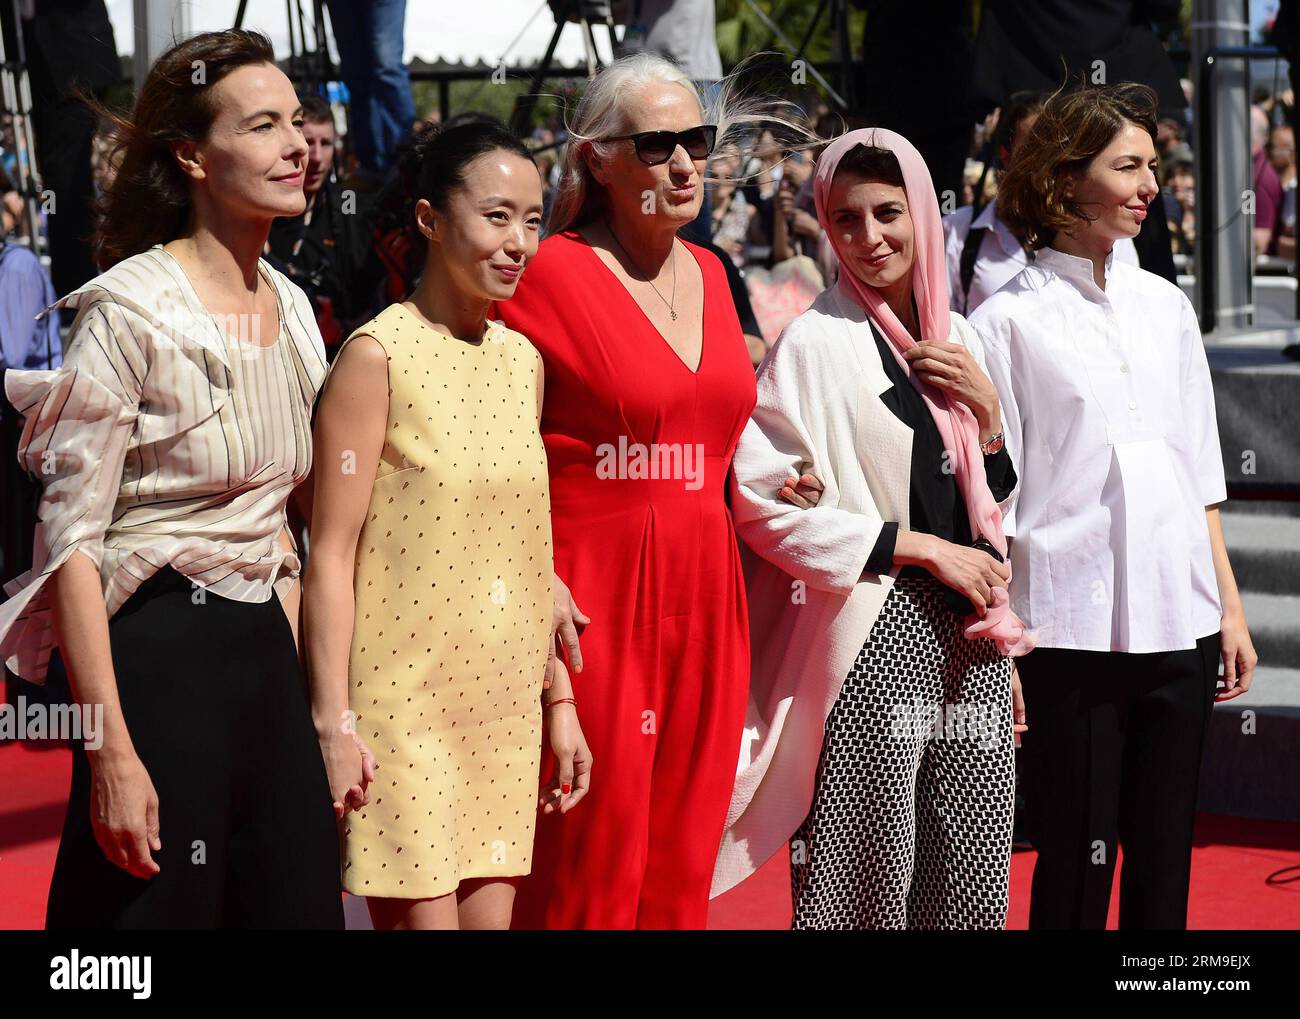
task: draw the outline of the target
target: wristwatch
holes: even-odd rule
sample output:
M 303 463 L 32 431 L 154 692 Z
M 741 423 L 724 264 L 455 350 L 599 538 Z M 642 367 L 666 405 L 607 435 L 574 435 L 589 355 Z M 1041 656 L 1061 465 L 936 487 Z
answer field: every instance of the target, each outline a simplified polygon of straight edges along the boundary
M 1004 434 L 1000 431 L 989 436 L 987 440 L 980 442 L 980 448 L 984 455 L 994 455 L 1002 450 L 1004 443 Z

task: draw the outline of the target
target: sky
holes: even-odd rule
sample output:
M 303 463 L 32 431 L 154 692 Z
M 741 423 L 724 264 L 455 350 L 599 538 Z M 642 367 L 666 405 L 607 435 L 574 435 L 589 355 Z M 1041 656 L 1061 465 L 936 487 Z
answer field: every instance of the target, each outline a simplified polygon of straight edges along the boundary
M 555 26 L 550 10 L 543 0 L 408 0 L 404 57 L 408 61 L 417 56 L 431 62 L 440 58 L 473 62 L 479 59 L 495 64 L 503 55 L 503 51 L 528 23 L 527 31 L 507 56 L 508 62 L 541 59 Z M 245 28 L 257 28 L 270 36 L 279 57 L 288 56 L 288 28 L 285 0 L 249 0 L 244 20 Z M 179 0 L 174 6 L 186 8 L 193 32 L 233 27 L 239 0 Z M 120 56 L 134 52 L 133 0 L 106 0 Z M 567 66 L 585 59 L 579 26 L 571 24 L 564 28 L 555 57 Z M 608 48 L 603 44 L 604 29 L 594 31 L 603 57 L 608 58 Z M 294 0 L 301 3 L 306 21 L 310 22 L 313 0 Z

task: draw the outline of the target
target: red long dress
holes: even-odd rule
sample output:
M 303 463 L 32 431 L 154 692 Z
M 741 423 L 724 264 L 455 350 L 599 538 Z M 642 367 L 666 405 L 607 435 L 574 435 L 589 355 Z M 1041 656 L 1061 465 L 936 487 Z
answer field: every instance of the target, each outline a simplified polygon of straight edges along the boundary
M 548 458 L 555 568 L 590 621 L 581 636 L 584 672 L 572 675 L 578 713 L 593 759 L 591 791 L 568 814 L 539 815 L 532 872 L 519 887 L 513 925 L 523 928 L 704 928 L 711 878 L 735 776 L 749 680 L 747 613 L 740 558 L 725 494 L 726 478 L 739 436 L 756 402 L 755 380 L 723 267 L 711 252 L 686 243 L 702 270 L 704 289 L 703 353 L 697 372 L 689 369 L 594 250 L 576 232 L 547 237 L 524 273 L 514 299 L 496 306 L 495 315 L 533 342 L 544 359 L 545 391 L 541 428 Z M 544 747 L 543 774 L 550 776 L 554 759 Z

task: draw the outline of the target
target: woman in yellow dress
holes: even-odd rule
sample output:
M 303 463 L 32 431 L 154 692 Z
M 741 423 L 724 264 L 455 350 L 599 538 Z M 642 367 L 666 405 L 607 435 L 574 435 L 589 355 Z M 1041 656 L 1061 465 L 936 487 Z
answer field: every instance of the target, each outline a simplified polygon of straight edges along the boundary
M 567 811 L 585 795 L 591 764 L 566 672 L 552 653 L 558 625 L 570 644 L 576 608 L 553 575 L 547 468 L 537 424 L 543 389 L 542 360 L 524 336 L 486 318 L 491 302 L 508 299 L 537 244 L 542 208 L 540 177 L 528 151 L 497 123 L 424 128 L 401 166 L 426 259 L 420 282 L 408 301 L 390 306 L 346 340 L 326 381 L 315 424 L 315 492 L 304 621 L 313 712 L 343 833 L 343 885 L 350 893 L 365 896 L 376 928 L 507 928 L 517 879 L 530 871 L 536 809 Z M 537 791 L 543 711 L 560 774 L 554 790 Z

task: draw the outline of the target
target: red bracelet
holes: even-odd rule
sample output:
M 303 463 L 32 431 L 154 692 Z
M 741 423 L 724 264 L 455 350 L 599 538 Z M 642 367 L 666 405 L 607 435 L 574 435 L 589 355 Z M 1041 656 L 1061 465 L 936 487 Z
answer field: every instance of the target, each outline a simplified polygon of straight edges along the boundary
M 563 698 L 557 698 L 545 703 L 544 707 L 548 708 L 557 704 L 561 704 L 565 703 L 572 704 L 576 707 L 576 700 L 572 697 L 567 697 Z

